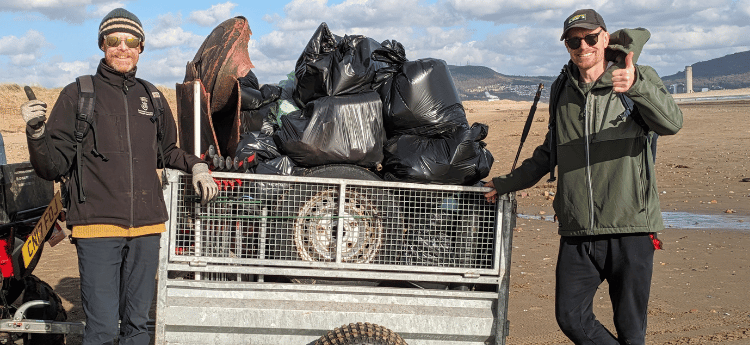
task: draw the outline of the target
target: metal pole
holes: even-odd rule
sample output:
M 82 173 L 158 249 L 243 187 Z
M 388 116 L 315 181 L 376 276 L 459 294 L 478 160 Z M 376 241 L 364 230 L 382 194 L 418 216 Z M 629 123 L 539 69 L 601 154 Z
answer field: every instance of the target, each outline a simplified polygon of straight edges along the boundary
M 200 157 L 200 134 L 201 120 L 200 115 L 201 111 L 200 94 L 200 80 L 195 80 L 193 85 L 194 109 L 194 154 L 198 157 Z M 199 217 L 196 218 L 194 223 L 195 227 L 195 236 L 194 240 L 195 256 L 201 256 L 201 222 Z M 200 199 L 199 197 L 195 207 L 195 212 L 196 216 L 200 213 Z M 195 280 L 201 280 L 201 272 L 195 272 Z
M 502 212 L 501 227 L 498 236 L 501 240 L 500 250 L 501 254 L 500 271 L 502 275 L 498 289 L 497 318 L 495 326 L 495 345 L 505 345 L 508 334 L 509 327 L 508 312 L 508 306 L 511 266 L 511 258 L 513 229 L 516 224 L 516 216 L 515 212 L 516 206 L 516 201 L 512 193 L 509 193 L 507 201 L 498 202 L 499 212 Z
M 200 101 L 200 80 L 195 80 L 193 85 L 194 111 L 194 154 L 198 157 L 200 157 L 200 125 L 201 127 L 200 110 L 201 106 Z
M 524 143 L 529 133 L 532 122 L 537 108 L 537 104 L 540 98 L 543 87 L 543 83 L 540 83 L 534 99 L 533 104 L 531 108 L 528 116 L 522 133 L 521 140 L 511 171 L 515 170 L 516 165 L 518 160 Z

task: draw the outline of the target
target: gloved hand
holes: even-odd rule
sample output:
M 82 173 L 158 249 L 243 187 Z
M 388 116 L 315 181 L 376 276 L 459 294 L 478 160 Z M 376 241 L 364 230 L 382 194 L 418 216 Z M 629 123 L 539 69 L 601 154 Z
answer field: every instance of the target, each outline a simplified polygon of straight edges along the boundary
M 30 100 L 20 106 L 20 108 L 22 117 L 30 129 L 31 137 L 34 138 L 39 138 L 44 132 L 44 122 L 46 119 L 46 112 L 47 104 L 39 100 Z
M 205 204 L 214 199 L 218 193 L 218 186 L 209 173 L 208 165 L 205 163 L 199 163 L 194 165 L 192 169 L 193 181 L 193 186 L 196 192 L 201 198 L 201 204 Z

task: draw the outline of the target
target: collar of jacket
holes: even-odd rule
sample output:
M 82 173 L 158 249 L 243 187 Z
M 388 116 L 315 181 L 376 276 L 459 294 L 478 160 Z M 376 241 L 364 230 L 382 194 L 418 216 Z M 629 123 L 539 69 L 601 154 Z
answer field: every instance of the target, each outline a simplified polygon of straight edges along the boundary
M 97 75 L 98 75 L 106 82 L 111 85 L 119 88 L 124 90 L 124 87 L 130 88 L 136 85 L 136 81 L 135 77 L 137 69 L 137 66 L 131 71 L 124 74 L 117 71 L 105 63 L 105 59 L 102 59 L 99 64 L 97 71 Z

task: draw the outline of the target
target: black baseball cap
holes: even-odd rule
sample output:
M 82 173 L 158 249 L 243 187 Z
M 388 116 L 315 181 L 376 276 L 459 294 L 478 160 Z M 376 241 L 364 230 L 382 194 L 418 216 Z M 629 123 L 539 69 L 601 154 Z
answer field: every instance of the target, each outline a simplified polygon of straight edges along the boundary
M 564 30 L 560 39 L 561 41 L 565 39 L 566 33 L 573 28 L 578 28 L 595 29 L 599 27 L 602 27 L 604 31 L 607 31 L 606 26 L 602 17 L 602 16 L 592 9 L 582 9 L 576 11 L 568 17 L 566 19 L 564 23 Z

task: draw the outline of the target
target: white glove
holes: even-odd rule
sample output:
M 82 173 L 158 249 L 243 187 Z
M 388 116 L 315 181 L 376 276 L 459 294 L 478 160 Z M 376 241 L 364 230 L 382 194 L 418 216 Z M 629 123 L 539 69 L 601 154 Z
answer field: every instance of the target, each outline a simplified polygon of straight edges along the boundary
M 205 163 L 199 163 L 194 165 L 192 169 L 193 181 L 193 186 L 196 192 L 201 198 L 201 204 L 206 204 L 217 196 L 218 192 L 218 186 L 209 173 L 208 165 Z
M 39 100 L 30 100 L 21 105 L 20 110 L 23 118 L 29 128 L 29 132 L 32 138 L 40 138 L 44 132 L 44 122 L 46 119 L 46 112 L 47 104 Z

